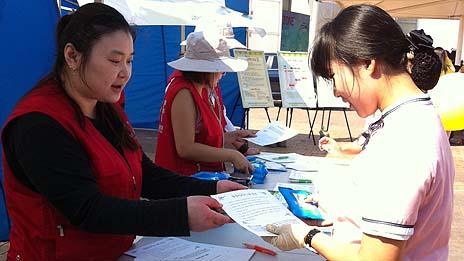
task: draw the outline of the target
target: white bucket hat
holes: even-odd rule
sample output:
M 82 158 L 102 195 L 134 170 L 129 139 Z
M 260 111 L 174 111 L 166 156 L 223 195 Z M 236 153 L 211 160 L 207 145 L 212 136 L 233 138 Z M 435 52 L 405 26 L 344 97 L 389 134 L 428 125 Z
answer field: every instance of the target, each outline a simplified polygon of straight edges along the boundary
M 235 59 L 230 56 L 229 52 L 229 48 L 226 41 L 221 37 L 211 37 L 207 40 L 202 32 L 193 32 L 188 35 L 186 42 L 186 51 L 184 57 L 168 63 L 168 65 L 176 69 L 183 71 L 208 72 L 237 72 L 246 70 L 248 66 L 247 61 L 242 59 Z

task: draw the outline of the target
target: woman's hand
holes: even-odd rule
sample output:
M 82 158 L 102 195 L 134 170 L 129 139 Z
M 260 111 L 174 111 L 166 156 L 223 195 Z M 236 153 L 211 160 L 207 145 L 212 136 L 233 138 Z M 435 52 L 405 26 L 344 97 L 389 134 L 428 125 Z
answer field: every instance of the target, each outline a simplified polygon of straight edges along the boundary
M 322 137 L 319 141 L 319 148 L 321 151 L 325 151 L 331 153 L 338 152 L 340 151 L 340 147 L 338 143 L 333 139 L 329 137 L 325 136 L 326 137 Z
M 282 250 L 287 251 L 291 250 L 305 247 L 304 239 L 307 234 L 313 227 L 305 225 L 299 224 L 298 225 L 294 224 L 287 224 L 279 226 L 271 224 L 268 224 L 266 227 L 267 231 L 277 235 L 276 237 L 263 237 L 264 240 Z
M 237 149 L 247 141 L 243 138 L 253 137 L 257 136 L 249 130 L 235 130 L 237 131 L 233 131 L 224 133 L 224 143 L 226 147 L 232 148 L 232 147 Z
M 254 170 L 253 166 L 251 164 L 246 158 L 246 157 L 239 152 L 237 151 L 233 151 L 233 156 L 231 161 L 236 169 L 238 169 L 240 172 L 248 174 L 252 173 Z
M 227 223 L 232 223 L 233 221 L 228 217 L 218 212 L 222 209 L 222 205 L 219 202 L 212 198 L 207 196 L 191 196 L 187 198 L 188 219 L 190 231 L 194 231 L 199 232 L 214 228 L 219 227 Z
M 235 182 L 227 180 L 221 180 L 217 182 L 217 192 L 218 194 L 221 193 L 238 190 L 245 189 L 247 189 L 247 187 Z

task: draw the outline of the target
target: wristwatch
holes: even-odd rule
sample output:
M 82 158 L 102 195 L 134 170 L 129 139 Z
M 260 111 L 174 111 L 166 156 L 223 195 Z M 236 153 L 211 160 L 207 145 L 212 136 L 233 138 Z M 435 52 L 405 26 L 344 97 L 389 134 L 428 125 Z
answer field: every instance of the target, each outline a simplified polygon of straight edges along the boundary
M 249 148 L 248 143 L 246 140 L 245 142 L 241 147 L 237 149 L 238 151 L 245 155 Z
M 320 233 L 321 231 L 315 228 L 311 230 L 306 234 L 306 236 L 304 238 L 304 243 L 310 247 L 311 247 L 311 242 L 313 238 L 316 234 Z

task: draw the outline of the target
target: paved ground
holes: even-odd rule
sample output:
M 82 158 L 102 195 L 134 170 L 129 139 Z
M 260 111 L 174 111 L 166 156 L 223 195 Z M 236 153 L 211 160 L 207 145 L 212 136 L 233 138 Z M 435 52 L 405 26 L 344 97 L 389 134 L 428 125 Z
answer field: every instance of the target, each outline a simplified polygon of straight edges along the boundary
M 450 255 L 449 260 L 455 261 L 464 260 L 464 232 L 462 229 L 464 226 L 464 146 L 452 146 L 453 155 L 456 167 L 456 173 L 454 189 L 455 191 L 455 206 L 453 218 L 452 232 L 450 244 Z M 294 152 L 306 155 L 325 156 L 308 138 L 309 126 L 306 112 L 302 110 L 295 110 L 291 127 L 300 134 L 288 141 L 286 148 L 272 148 L 268 147 L 260 148 L 264 151 L 279 152 Z M 349 137 L 343 114 L 343 112 L 333 112 L 330 124 L 329 132 L 332 137 L 340 141 L 349 141 Z M 156 139 L 153 131 L 136 130 L 137 135 L 144 149 L 150 157 L 154 157 L 154 146 Z M 264 127 L 267 123 L 267 118 L 263 109 L 253 109 L 250 114 L 250 129 L 258 130 Z M 357 136 L 363 130 L 364 121 L 357 116 L 355 112 L 347 112 L 348 119 L 353 137 Z M 6 259 L 5 254 L 8 249 L 8 243 L 0 243 L 0 261 Z M 319 112 L 315 124 L 314 129 L 317 135 L 321 127 L 321 113 Z M 271 119 L 275 119 L 277 113 L 277 109 L 270 109 Z M 284 111 L 281 111 L 280 122 L 285 123 Z M 312 118 L 315 112 L 311 111 L 309 116 Z M 410 133 L 404 133 L 408 135 L 414 135 Z M 318 135 L 315 136 L 317 141 Z M 327 121 L 327 113 L 325 118 Z

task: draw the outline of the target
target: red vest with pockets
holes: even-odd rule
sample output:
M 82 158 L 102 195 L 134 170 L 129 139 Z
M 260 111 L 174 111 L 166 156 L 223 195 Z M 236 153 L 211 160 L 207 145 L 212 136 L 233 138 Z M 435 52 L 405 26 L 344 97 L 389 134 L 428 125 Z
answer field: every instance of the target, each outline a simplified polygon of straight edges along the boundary
M 131 247 L 134 237 L 130 235 L 123 235 L 101 234 L 85 232 L 74 226 L 51 205 L 45 197 L 31 190 L 19 182 L 12 173 L 5 159 L 3 159 L 6 199 L 8 212 L 11 219 L 10 246 L 8 254 L 8 260 L 45 260 L 49 261 L 58 260 L 115 260 Z M 89 119 L 85 117 L 85 127 L 81 128 L 76 118 L 74 110 L 69 101 L 58 88 L 55 82 L 50 80 L 41 87 L 32 91 L 20 101 L 7 121 L 6 125 L 17 117 L 32 112 L 40 112 L 49 116 L 61 124 L 64 129 L 84 148 L 90 160 L 93 172 L 101 192 L 106 195 L 120 198 L 138 200 L 141 193 L 141 165 L 142 151 L 138 149 L 134 151 L 124 150 L 124 158 L 93 125 Z M 126 115 L 120 110 L 120 115 L 128 125 Z
M 225 122 L 223 114 L 222 99 L 216 88 L 215 89 L 217 98 L 213 112 L 207 96 L 204 92 L 202 97 L 191 82 L 185 79 L 180 71 L 175 71 L 169 79 L 169 83 L 162 106 L 160 114 L 160 121 L 158 130 L 157 143 L 155 162 L 158 165 L 181 175 L 189 176 L 200 171 L 224 171 L 224 166 L 222 162 L 197 162 L 192 160 L 181 158 L 177 153 L 171 121 L 171 109 L 173 100 L 179 91 L 183 89 L 188 89 L 193 97 L 197 110 L 197 116 L 198 120 L 195 127 L 195 142 L 218 148 L 223 148 L 223 130 Z

